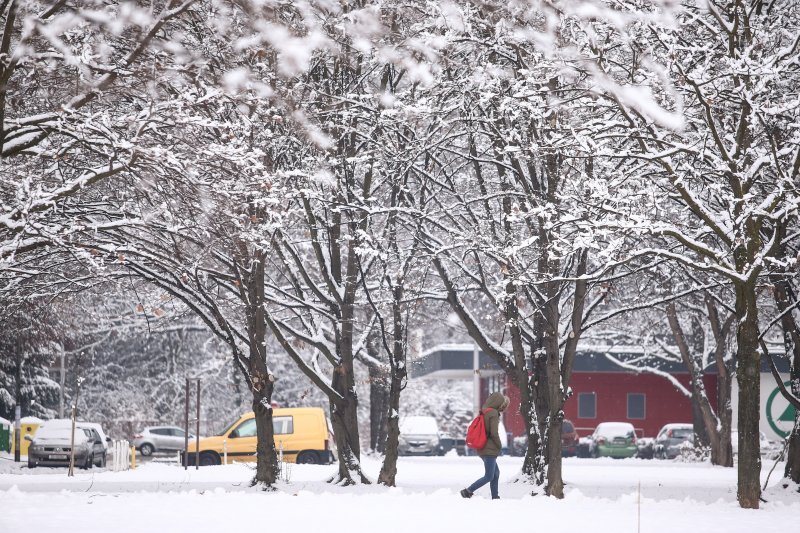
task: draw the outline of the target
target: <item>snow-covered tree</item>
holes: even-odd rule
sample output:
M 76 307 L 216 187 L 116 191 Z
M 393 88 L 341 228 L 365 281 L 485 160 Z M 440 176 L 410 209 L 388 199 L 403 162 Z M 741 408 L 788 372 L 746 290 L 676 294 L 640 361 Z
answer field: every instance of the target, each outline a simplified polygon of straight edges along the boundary
M 797 260 L 778 256 L 782 245 L 797 236 L 783 232 L 786 223 L 797 218 L 800 196 L 796 185 L 800 164 L 798 108 L 795 96 L 799 74 L 796 65 L 800 51 L 797 38 L 798 4 L 792 1 L 771 3 L 740 1 L 728 3 L 712 2 L 687 3 L 677 26 L 639 25 L 638 41 L 621 50 L 603 49 L 596 65 L 614 79 L 628 77 L 658 95 L 663 106 L 680 112 L 686 123 L 681 130 L 664 130 L 639 111 L 624 105 L 619 96 L 608 93 L 620 110 L 605 136 L 596 138 L 602 152 L 620 162 L 620 172 L 606 176 L 609 190 L 617 193 L 600 200 L 610 215 L 606 222 L 617 229 L 623 227 L 663 238 L 662 245 L 641 248 L 634 254 L 673 259 L 691 269 L 723 277 L 734 289 L 737 377 L 739 388 L 739 428 L 738 499 L 743 508 L 759 507 L 759 347 L 761 311 L 758 304 L 758 286 L 762 279 L 775 269 L 784 271 Z M 666 68 L 654 77 L 643 70 L 652 57 L 666 58 Z M 627 147 L 620 146 L 619 140 L 627 139 Z

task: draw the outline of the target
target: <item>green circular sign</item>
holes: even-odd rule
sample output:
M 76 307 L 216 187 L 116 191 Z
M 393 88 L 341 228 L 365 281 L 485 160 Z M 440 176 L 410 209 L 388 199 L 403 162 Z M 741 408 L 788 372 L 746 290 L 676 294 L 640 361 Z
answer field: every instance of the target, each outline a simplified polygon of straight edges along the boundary
M 766 405 L 766 417 L 769 425 L 775 433 L 784 438 L 788 437 L 791 429 L 784 430 L 777 424 L 780 422 L 788 423 L 789 428 L 793 427 L 795 419 L 795 407 L 787 401 L 786 407 L 782 410 L 780 403 L 776 406 L 780 412 L 776 415 L 773 411 L 773 402 L 779 395 L 782 400 L 784 398 L 780 393 L 780 388 L 776 387 L 769 396 Z M 787 380 L 784 384 L 787 388 L 792 384 Z

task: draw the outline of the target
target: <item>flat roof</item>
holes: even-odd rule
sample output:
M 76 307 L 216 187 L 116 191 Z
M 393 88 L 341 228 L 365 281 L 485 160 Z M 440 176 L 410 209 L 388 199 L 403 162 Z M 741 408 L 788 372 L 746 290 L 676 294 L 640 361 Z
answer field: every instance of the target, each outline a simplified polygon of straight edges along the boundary
M 418 357 L 409 362 L 409 374 L 411 378 L 434 379 L 472 379 L 474 375 L 474 346 L 469 344 L 444 344 L 435 346 L 425 351 Z M 639 372 L 630 365 L 637 365 L 646 354 L 641 348 L 630 346 L 608 347 L 593 345 L 578 346 L 573 373 L 592 372 L 605 372 L 634 373 Z M 490 357 L 479 349 L 479 363 L 478 368 L 481 377 L 489 377 L 503 374 L 502 368 Z M 658 370 L 672 374 L 687 374 L 688 372 L 681 361 L 661 361 L 658 366 Z M 774 353 L 775 364 L 780 373 L 789 373 L 789 359 L 782 353 Z M 768 358 L 761 357 L 761 373 L 771 373 Z M 712 362 L 705 371 L 710 374 L 717 374 L 716 365 Z

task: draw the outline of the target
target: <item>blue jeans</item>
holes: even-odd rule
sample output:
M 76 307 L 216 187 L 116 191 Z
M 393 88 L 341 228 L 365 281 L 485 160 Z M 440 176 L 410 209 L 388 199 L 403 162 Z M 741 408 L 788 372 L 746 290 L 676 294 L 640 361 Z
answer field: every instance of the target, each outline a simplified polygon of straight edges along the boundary
M 479 488 L 489 483 L 492 497 L 499 497 L 498 491 L 499 473 L 499 468 L 497 465 L 497 457 L 493 456 L 482 456 L 481 458 L 484 464 L 485 472 L 484 476 L 475 481 L 475 482 L 466 489 L 474 493 Z

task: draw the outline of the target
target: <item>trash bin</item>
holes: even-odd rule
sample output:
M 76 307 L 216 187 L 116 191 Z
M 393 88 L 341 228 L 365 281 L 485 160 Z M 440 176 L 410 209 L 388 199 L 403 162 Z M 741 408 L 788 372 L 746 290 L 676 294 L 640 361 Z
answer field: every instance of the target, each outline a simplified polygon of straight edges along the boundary
M 11 425 L 10 421 L 0 418 L 0 451 L 11 452 Z
M 24 421 L 21 423 L 20 436 L 20 441 L 21 445 L 20 447 L 21 455 L 27 455 L 30 442 L 24 438 L 27 434 L 33 437 L 42 423 L 41 421 L 31 422 Z M 13 429 L 12 427 L 11 449 L 11 453 L 14 453 L 14 446 Z

